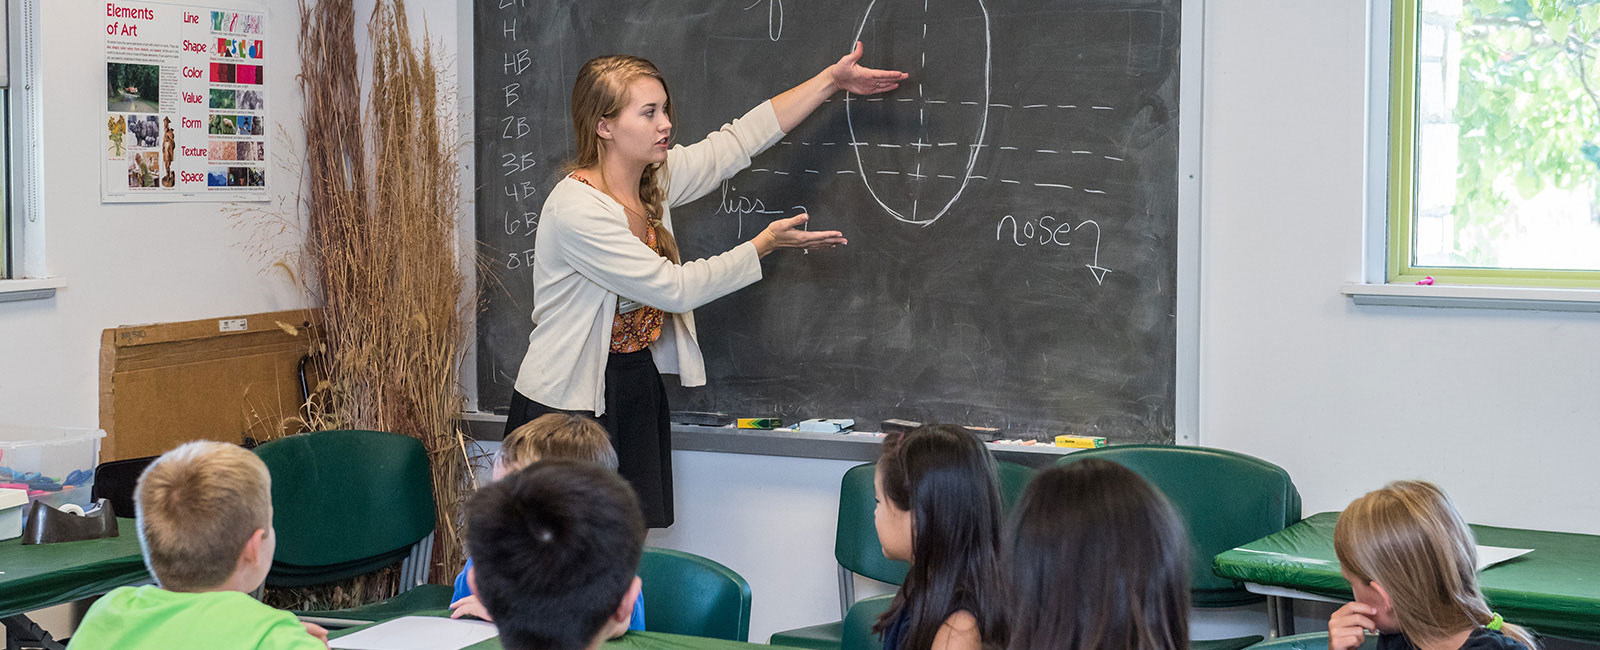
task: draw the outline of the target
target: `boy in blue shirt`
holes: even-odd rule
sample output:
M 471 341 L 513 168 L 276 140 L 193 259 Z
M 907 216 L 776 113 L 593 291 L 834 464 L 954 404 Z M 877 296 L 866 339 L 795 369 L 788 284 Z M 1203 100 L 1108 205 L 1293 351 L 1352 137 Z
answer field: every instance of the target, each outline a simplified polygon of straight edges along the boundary
M 617 455 L 604 428 L 591 418 L 576 414 L 550 413 L 522 425 L 503 439 L 493 467 L 492 482 L 499 482 L 507 475 L 545 459 L 566 459 L 590 462 L 615 472 L 618 465 Z M 471 589 L 468 578 L 476 564 L 470 557 L 454 583 L 451 619 L 469 615 L 485 620 L 492 620 L 492 615 L 484 608 L 480 598 Z M 644 609 L 642 595 L 636 601 L 627 630 L 644 630 Z

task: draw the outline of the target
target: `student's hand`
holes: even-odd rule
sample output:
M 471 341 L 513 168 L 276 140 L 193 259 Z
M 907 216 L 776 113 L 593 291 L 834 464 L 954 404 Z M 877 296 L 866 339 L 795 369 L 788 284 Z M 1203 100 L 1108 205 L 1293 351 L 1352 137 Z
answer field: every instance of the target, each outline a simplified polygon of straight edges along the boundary
M 1336 610 L 1329 618 L 1329 650 L 1353 650 L 1364 644 L 1367 631 L 1377 631 L 1377 627 L 1372 617 L 1377 613 L 1374 607 L 1358 602 L 1350 602 Z
M 324 646 L 328 646 L 328 631 L 324 628 L 314 623 L 306 622 L 302 622 L 306 630 L 309 634 L 322 642 Z
M 753 240 L 760 254 L 764 255 L 777 248 L 800 248 L 804 249 L 829 248 L 849 243 L 840 231 L 810 231 L 802 229 L 810 218 L 806 212 L 794 217 L 774 221 Z
M 450 604 L 452 611 L 450 618 L 455 619 L 469 615 L 485 621 L 493 621 L 477 595 L 469 595 Z
M 859 95 L 870 95 L 893 90 L 898 87 L 899 82 L 907 78 L 908 74 L 904 72 L 872 69 L 861 66 L 859 62 L 863 54 L 862 42 L 857 41 L 851 53 L 843 57 L 836 63 L 829 67 L 827 71 L 829 79 L 835 87 Z

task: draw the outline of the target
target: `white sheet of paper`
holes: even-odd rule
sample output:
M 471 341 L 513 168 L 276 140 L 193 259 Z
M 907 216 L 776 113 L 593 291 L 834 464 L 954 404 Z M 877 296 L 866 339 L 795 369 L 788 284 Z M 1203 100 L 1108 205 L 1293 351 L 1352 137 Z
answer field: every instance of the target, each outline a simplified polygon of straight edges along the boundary
M 1530 553 L 1534 549 L 1523 549 L 1478 545 L 1476 549 L 1477 553 L 1477 570 L 1481 572 L 1490 566 Z
M 330 648 L 338 650 L 457 650 L 497 636 L 497 631 L 493 624 L 488 622 L 421 616 L 406 616 L 379 624 L 367 629 L 330 641 Z

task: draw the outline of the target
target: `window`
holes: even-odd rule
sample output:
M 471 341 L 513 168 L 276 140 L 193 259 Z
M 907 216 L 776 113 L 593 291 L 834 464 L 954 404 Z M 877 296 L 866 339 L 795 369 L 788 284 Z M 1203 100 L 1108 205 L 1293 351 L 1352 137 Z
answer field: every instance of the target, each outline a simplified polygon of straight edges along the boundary
M 1439 283 L 1600 287 L 1600 0 L 1392 0 L 1388 182 L 1388 283 L 1411 283 L 1432 275 Z

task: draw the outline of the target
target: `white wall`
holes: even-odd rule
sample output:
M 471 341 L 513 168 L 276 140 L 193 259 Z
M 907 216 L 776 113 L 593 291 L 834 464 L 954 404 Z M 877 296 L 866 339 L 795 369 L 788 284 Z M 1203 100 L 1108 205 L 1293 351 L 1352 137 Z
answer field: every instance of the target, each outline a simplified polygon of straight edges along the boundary
M 245 241 L 248 231 L 231 214 L 238 206 L 220 203 L 100 204 L 97 164 L 105 125 L 103 3 L 40 0 L 42 118 L 44 254 L 46 271 L 70 283 L 51 300 L 0 303 L 0 421 L 44 425 L 97 427 L 98 354 L 101 330 L 127 324 L 177 321 L 305 307 L 305 301 L 282 274 L 268 272 Z M 283 126 L 287 140 L 274 128 L 271 141 L 274 163 L 295 169 L 303 154 L 303 135 L 298 128 L 301 100 L 295 77 L 298 71 L 298 12 L 296 0 L 273 0 L 264 3 L 269 9 L 269 28 L 268 108 L 274 127 Z M 275 200 L 293 203 L 298 172 L 277 170 Z M 24 251 L 34 261 L 41 250 Z
M 1207 0 L 1202 213 L 1201 442 L 1261 456 L 1286 468 L 1302 491 L 1307 513 L 1340 509 L 1351 499 L 1392 479 L 1424 477 L 1445 487 L 1469 520 L 1487 524 L 1600 533 L 1600 483 L 1593 462 L 1600 457 L 1600 314 L 1355 306 L 1338 293 L 1341 284 L 1362 278 L 1365 3 Z

